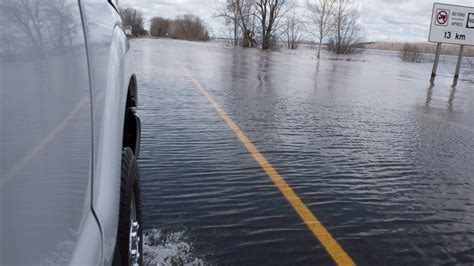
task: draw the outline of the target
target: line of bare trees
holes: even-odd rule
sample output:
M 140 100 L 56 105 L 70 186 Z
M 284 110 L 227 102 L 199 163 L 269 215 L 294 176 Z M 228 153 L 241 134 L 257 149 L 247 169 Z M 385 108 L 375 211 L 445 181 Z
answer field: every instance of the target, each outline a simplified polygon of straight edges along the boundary
M 304 28 L 304 24 L 302 20 L 298 18 L 296 12 L 294 12 L 286 18 L 286 26 L 285 30 L 287 43 L 287 48 L 292 50 L 297 49 L 303 40 L 302 31 L 303 33 Z
M 308 33 L 314 36 L 318 41 L 318 48 L 317 57 L 320 58 L 322 45 L 326 43 L 329 50 L 339 54 L 353 53 L 355 45 L 363 40 L 363 31 L 360 21 L 360 7 L 352 0 L 306 0 L 306 13 L 305 20 L 298 16 L 296 12 L 291 12 L 295 6 L 293 0 L 228 0 L 218 11 L 216 16 L 222 18 L 229 29 L 228 34 L 232 41 L 232 45 L 246 47 L 260 47 L 264 49 L 271 49 L 278 46 L 277 42 L 286 41 L 289 49 L 296 49 L 303 40 L 303 36 Z
M 150 28 L 150 35 L 152 36 L 164 38 L 182 39 L 192 41 L 209 41 L 210 38 L 208 30 L 204 22 L 200 17 L 190 14 L 186 14 L 177 17 L 176 19 L 170 19 L 159 17 L 155 17 L 150 20 L 151 23 Z

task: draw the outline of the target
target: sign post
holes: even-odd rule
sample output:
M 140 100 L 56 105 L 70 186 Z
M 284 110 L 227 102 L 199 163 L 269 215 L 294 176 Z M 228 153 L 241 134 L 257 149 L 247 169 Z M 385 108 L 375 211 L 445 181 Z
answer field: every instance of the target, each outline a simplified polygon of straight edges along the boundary
M 435 56 L 432 72 L 430 82 L 433 84 L 436 76 L 438 64 L 441 50 L 442 44 L 443 43 L 437 43 L 437 46 Z
M 457 84 L 462 61 L 462 56 L 464 48 L 464 45 L 461 45 L 460 48 L 458 56 L 458 58 L 455 73 L 453 83 L 452 87 L 453 86 L 454 88 Z
M 458 57 L 454 79 L 453 86 L 457 85 L 462 59 L 463 49 L 465 45 L 474 45 L 474 7 L 470 7 L 437 3 L 434 3 L 430 29 L 429 42 L 433 42 L 437 43 L 437 46 L 434 63 L 430 81 L 433 84 L 435 79 L 441 51 L 441 43 L 461 45 Z

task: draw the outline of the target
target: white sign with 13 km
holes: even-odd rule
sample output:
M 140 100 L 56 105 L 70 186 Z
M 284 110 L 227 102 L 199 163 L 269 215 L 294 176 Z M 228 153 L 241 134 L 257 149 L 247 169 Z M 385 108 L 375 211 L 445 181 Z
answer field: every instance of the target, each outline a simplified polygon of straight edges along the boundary
M 429 41 L 431 42 L 464 45 L 474 45 L 474 7 L 469 7 L 436 3 L 434 4 L 430 30 Z

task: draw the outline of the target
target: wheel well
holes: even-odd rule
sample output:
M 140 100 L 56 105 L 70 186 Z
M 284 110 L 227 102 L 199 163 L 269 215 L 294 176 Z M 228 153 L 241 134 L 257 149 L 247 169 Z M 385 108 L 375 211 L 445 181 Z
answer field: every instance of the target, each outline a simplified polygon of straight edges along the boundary
M 137 81 L 135 75 L 132 75 L 131 79 L 130 79 L 128 91 L 127 96 L 127 101 L 126 106 L 127 108 L 132 107 L 137 107 L 138 95 Z
M 127 95 L 125 114 L 124 121 L 123 143 L 123 147 L 130 147 L 133 151 L 136 157 L 138 156 L 140 144 L 140 140 L 141 124 L 139 118 L 136 116 L 135 111 L 137 106 L 138 94 L 137 81 L 135 76 L 133 75 L 130 80 Z

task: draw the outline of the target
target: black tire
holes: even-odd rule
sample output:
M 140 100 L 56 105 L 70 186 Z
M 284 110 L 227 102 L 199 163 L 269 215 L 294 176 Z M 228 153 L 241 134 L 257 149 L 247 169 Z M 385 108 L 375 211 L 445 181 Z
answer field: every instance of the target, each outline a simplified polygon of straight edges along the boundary
M 125 147 L 122 152 L 121 182 L 119 219 L 117 241 L 117 247 L 120 259 L 120 265 L 125 266 L 130 265 L 132 260 L 130 252 L 130 234 L 131 228 L 132 204 L 132 200 L 135 199 L 136 220 L 139 224 L 138 233 L 139 240 L 138 241 L 138 249 L 139 253 L 138 261 L 139 265 L 143 265 L 143 239 L 142 222 L 141 203 L 140 184 L 137 160 L 131 148 Z

